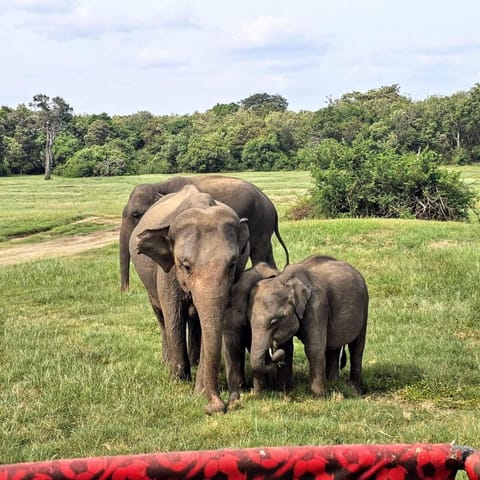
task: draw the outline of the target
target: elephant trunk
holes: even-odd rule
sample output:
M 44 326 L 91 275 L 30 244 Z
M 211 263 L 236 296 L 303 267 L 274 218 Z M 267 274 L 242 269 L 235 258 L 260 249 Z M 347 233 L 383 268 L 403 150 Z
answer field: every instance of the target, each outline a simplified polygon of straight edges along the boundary
M 206 396 L 208 403 L 206 410 L 209 414 L 225 412 L 226 406 L 220 397 L 218 385 L 218 378 L 221 356 L 223 321 L 224 313 L 228 299 L 228 289 L 224 293 L 214 296 L 205 294 L 204 288 L 202 294 L 197 297 L 192 291 L 194 304 L 199 316 L 201 328 L 201 342 L 200 361 L 195 384 L 195 390 L 198 394 L 202 393 Z
M 131 232 L 133 230 L 125 219 L 123 219 L 120 231 L 119 242 L 119 256 L 120 266 L 121 288 L 122 292 L 128 291 L 129 287 L 129 280 L 130 258 L 129 244 Z
M 284 360 L 285 352 L 283 349 L 278 349 L 271 353 L 269 345 L 265 345 L 259 348 L 253 341 L 252 345 L 251 354 L 251 365 L 253 373 L 262 374 L 262 375 L 271 373 L 275 371 L 279 365 Z

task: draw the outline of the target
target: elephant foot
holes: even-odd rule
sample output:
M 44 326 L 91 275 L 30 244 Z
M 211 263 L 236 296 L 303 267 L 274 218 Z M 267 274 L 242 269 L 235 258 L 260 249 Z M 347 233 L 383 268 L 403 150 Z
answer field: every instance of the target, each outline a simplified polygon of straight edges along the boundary
M 237 409 L 240 408 L 241 404 L 240 399 L 240 395 L 237 395 L 232 398 L 232 396 L 231 395 L 228 401 L 227 408 L 228 411 L 232 411 Z
M 366 392 L 365 388 L 364 388 L 362 383 L 355 382 L 351 380 L 350 381 L 350 382 L 353 387 L 358 395 L 364 395 Z
M 228 401 L 229 406 L 239 401 L 240 397 L 240 393 L 237 391 L 230 393 Z
M 190 369 L 184 366 L 180 365 L 176 365 L 172 370 L 172 376 L 177 379 L 185 381 L 191 381 L 192 379 Z
M 205 410 L 206 414 L 211 415 L 219 413 L 225 413 L 227 408 L 225 403 L 223 401 L 218 395 L 215 395 L 211 397 L 210 401 L 205 408 Z
M 321 398 L 325 398 L 327 394 L 327 390 L 325 386 L 323 386 L 318 383 L 313 382 L 310 387 L 311 391 L 312 392 L 314 396 Z

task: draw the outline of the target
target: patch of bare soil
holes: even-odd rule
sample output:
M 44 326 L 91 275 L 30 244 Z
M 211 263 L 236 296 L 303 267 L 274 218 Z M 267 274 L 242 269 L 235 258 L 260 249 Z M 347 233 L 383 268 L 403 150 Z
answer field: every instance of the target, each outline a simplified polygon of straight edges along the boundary
M 118 241 L 119 235 L 119 227 L 105 231 L 100 231 L 85 235 L 81 235 L 61 238 L 38 243 L 26 244 L 0 250 L 0 266 L 4 266 L 46 258 L 67 256 L 88 250 L 103 247 Z

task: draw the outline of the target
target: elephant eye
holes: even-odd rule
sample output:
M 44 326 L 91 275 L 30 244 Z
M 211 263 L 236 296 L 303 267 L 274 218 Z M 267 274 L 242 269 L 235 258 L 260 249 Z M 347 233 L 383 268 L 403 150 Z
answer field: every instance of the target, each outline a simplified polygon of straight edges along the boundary
M 274 318 L 270 320 L 270 326 L 274 326 L 278 323 L 279 319 L 278 318 Z
M 192 268 L 189 262 L 185 260 L 182 260 L 180 264 L 182 269 L 190 276 Z

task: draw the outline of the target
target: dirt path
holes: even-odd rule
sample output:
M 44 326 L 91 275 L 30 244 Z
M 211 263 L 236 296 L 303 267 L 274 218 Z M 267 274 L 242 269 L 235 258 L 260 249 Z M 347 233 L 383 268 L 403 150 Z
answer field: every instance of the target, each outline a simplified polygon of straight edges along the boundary
M 102 247 L 118 241 L 119 233 L 119 228 L 115 228 L 110 230 L 95 232 L 87 235 L 67 237 L 38 243 L 24 244 L 3 249 L 0 249 L 0 266 L 4 266 L 46 258 L 67 256 L 88 250 Z

